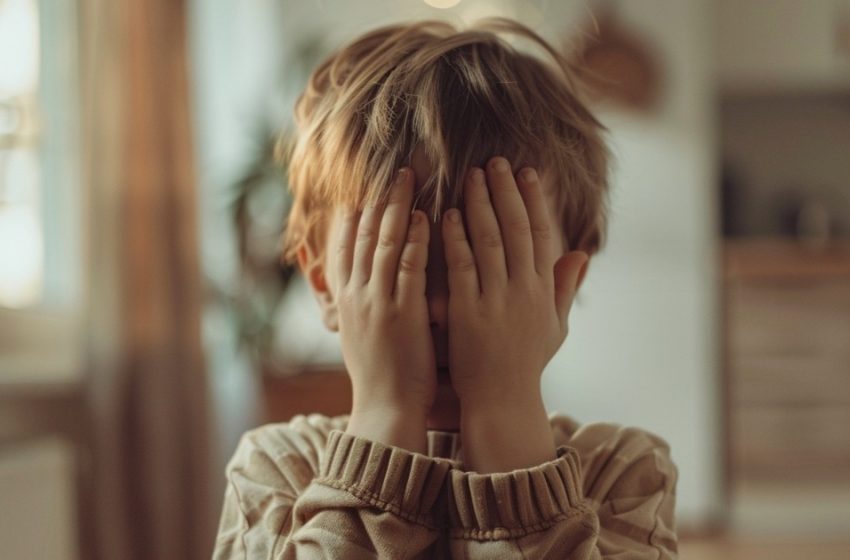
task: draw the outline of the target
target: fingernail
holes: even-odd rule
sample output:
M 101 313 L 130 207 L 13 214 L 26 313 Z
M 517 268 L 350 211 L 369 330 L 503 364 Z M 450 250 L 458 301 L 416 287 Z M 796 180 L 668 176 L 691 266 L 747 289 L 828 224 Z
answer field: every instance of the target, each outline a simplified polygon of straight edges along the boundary
M 508 171 L 509 167 L 507 162 L 505 159 L 500 157 L 501 158 L 497 158 L 494 164 L 494 169 L 499 172 L 504 172 Z
M 529 182 L 534 182 L 537 176 L 535 170 L 531 168 L 527 168 L 522 171 L 521 177 L 524 181 Z
M 454 223 L 458 223 L 460 220 L 460 214 L 459 210 L 455 209 L 452 209 L 447 212 L 447 217 L 450 222 Z
M 413 224 L 419 224 L 422 220 L 422 214 L 414 211 L 411 220 Z
M 405 168 L 400 168 L 397 174 L 397 179 L 396 179 L 398 183 L 402 183 L 406 180 L 407 176 L 407 169 Z

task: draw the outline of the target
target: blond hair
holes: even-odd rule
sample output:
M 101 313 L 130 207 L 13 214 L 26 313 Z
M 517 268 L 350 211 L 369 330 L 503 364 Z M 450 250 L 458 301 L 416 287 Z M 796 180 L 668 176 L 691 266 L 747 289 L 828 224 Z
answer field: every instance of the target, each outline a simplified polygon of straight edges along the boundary
M 295 134 L 280 140 L 278 156 L 289 166 L 288 178 L 292 204 L 283 238 L 283 261 L 292 264 L 302 243 L 308 242 L 322 252 L 330 211 L 338 205 L 362 207 L 386 201 L 395 171 L 410 164 L 414 149 L 423 149 L 434 171 L 416 194 L 415 207 L 424 209 L 435 223 L 446 209 L 459 206 L 464 176 L 472 165 L 482 167 L 493 155 L 505 155 L 516 171 L 528 164 L 554 181 L 563 230 L 570 249 L 596 253 L 604 244 L 607 223 L 608 151 L 602 137 L 604 129 L 579 98 L 574 67 L 533 30 L 506 18 L 488 18 L 461 32 L 447 22 L 431 21 L 385 26 L 365 34 L 326 58 L 314 71 L 295 105 Z M 497 34 L 506 33 L 529 39 L 548 53 L 549 62 L 517 50 Z

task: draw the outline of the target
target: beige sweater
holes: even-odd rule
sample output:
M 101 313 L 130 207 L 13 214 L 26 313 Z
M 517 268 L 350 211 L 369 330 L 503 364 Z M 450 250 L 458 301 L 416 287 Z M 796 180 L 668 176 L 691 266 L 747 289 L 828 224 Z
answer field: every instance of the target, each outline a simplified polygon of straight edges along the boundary
M 670 457 L 668 446 L 662 439 L 645 431 L 604 423 L 581 425 L 561 414 L 549 417 L 559 458 L 532 468 L 488 475 L 464 471 L 457 433 L 428 431 L 428 456 L 385 445 L 344 433 L 348 417 L 309 416 L 298 416 L 287 423 L 267 425 L 245 433 L 226 470 L 227 485 L 214 559 L 368 559 L 445 558 L 491 559 L 506 558 L 541 559 L 663 559 L 678 558 L 674 514 L 677 470 Z

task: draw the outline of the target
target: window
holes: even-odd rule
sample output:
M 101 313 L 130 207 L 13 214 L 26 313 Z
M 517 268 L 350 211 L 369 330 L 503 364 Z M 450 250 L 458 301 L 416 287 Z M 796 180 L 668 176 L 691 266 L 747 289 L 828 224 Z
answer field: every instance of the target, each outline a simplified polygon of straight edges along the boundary
M 44 253 L 42 219 L 39 200 L 38 123 L 37 104 L 39 61 L 37 10 L 33 0 L 0 0 L 0 305 L 15 308 L 25 307 L 40 302 L 43 287 Z
M 55 372 L 60 364 L 73 362 L 68 354 L 76 345 L 75 325 L 79 316 L 83 268 L 80 221 L 81 214 L 79 109 L 76 16 L 76 3 L 63 0 L 0 0 L 0 383 L 23 378 L 28 382 L 44 376 L 38 373 Z

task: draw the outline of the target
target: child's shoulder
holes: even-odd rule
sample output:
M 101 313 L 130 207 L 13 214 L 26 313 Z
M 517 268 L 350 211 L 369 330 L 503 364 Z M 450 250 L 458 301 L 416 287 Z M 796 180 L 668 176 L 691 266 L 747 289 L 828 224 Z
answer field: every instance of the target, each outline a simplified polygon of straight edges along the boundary
M 619 492 L 624 490 L 623 486 L 633 486 L 637 480 L 642 487 L 648 484 L 655 490 L 674 487 L 679 474 L 672 459 L 669 443 L 658 435 L 641 428 L 606 422 L 579 423 L 569 416 L 553 413 L 549 417 L 556 445 L 574 448 L 579 458 L 584 480 L 584 489 L 588 498 L 602 500 L 613 490 Z M 624 489 L 629 493 L 635 492 L 637 488 Z
M 559 413 L 551 413 L 548 418 L 557 444 L 578 447 L 582 449 L 604 447 L 616 452 L 621 455 L 631 455 L 643 453 L 652 449 L 658 449 L 669 452 L 670 446 L 662 437 L 645 429 L 608 422 L 600 422 L 580 423 L 570 416 Z
M 298 415 L 286 422 L 270 423 L 251 429 L 242 435 L 236 450 L 228 464 L 228 470 L 243 469 L 254 463 L 266 463 L 270 460 L 273 464 L 282 465 L 290 464 L 314 472 L 318 472 L 320 458 L 331 430 L 344 430 L 348 419 L 347 415 L 330 417 L 322 414 Z

